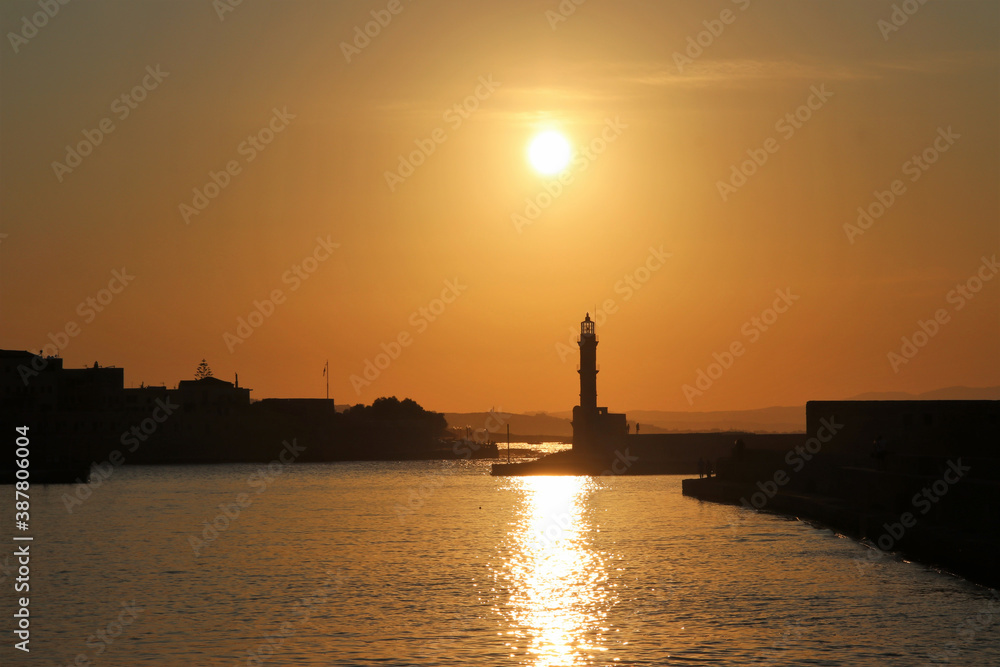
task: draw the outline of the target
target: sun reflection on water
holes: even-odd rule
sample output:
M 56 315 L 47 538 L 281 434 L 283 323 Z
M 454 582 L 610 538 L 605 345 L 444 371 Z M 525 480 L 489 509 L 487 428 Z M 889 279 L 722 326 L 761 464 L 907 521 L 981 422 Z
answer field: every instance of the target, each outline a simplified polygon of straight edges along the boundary
M 497 609 L 508 625 L 508 646 L 512 652 L 527 653 L 527 664 L 542 667 L 591 664 L 606 648 L 609 630 L 606 626 L 607 613 L 614 603 L 614 593 L 607 589 L 608 573 L 604 558 L 592 545 L 597 530 L 588 517 L 586 502 L 596 483 L 588 477 L 533 477 L 512 478 L 520 500 L 517 525 L 512 526 L 507 538 L 507 558 L 497 575 L 509 593 L 506 604 Z

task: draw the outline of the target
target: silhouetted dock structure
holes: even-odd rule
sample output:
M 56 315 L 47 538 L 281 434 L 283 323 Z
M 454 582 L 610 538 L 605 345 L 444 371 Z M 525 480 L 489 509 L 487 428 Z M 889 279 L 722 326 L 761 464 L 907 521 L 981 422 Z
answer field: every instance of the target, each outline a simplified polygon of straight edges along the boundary
M 881 436 L 887 451 L 883 461 L 899 470 L 923 475 L 949 457 L 958 456 L 979 460 L 983 469 L 997 469 L 997 434 L 1000 430 L 1000 401 L 810 401 L 806 407 L 807 433 L 758 433 L 726 432 L 650 434 L 629 433 L 626 415 L 613 413 L 597 404 L 597 375 L 596 352 L 598 341 L 593 322 L 588 314 L 582 322 L 578 343 L 580 350 L 580 402 L 573 410 L 573 450 L 524 463 L 494 464 L 492 475 L 568 474 L 672 474 L 697 473 L 699 459 L 714 462 L 728 458 L 737 439 L 749 450 L 780 464 L 784 456 L 812 459 L 814 453 L 794 454 L 797 447 L 822 448 L 817 465 L 809 465 L 799 478 L 811 488 L 819 484 L 819 478 L 832 468 L 873 466 L 873 442 Z M 621 460 L 624 455 L 630 463 L 627 467 Z
M 711 477 L 682 480 L 683 494 L 704 500 L 735 504 L 751 510 L 778 512 L 819 522 L 853 537 L 870 540 L 876 550 L 898 554 L 946 569 L 989 586 L 1000 586 L 1000 571 L 993 565 L 1000 546 L 996 520 L 1000 507 L 1000 401 L 809 401 L 806 407 L 806 433 L 780 434 L 724 433 L 628 434 L 625 417 L 597 406 L 596 335 L 589 314 L 580 325 L 580 404 L 573 409 L 573 449 L 526 463 L 493 465 L 492 475 L 620 475 L 713 473 Z
M 596 352 L 599 340 L 595 330 L 595 324 L 587 313 L 580 326 L 578 345 L 580 350 L 579 377 L 580 385 L 579 404 L 573 408 L 573 429 L 572 450 L 550 455 L 534 461 L 509 464 L 493 464 L 491 474 L 496 475 L 580 474 L 587 475 L 614 474 L 634 475 L 695 473 L 699 457 L 718 458 L 728 453 L 735 439 L 741 438 L 759 447 L 778 448 L 791 445 L 801 434 L 758 434 L 735 432 L 648 434 L 630 434 L 627 416 L 623 413 L 611 413 L 607 407 L 598 406 Z
M 996 517 L 1000 507 L 1000 459 L 996 436 L 1000 421 L 1000 401 L 913 401 L 814 401 L 807 403 L 807 431 L 791 449 L 774 451 L 747 447 L 742 453 L 719 460 L 717 478 L 683 480 L 683 494 L 705 500 L 734 504 L 750 509 L 791 515 L 826 525 L 849 536 L 870 541 L 875 559 L 878 552 L 894 553 L 949 570 L 983 584 L 1000 587 L 1000 572 L 993 563 L 1000 550 L 1000 534 L 996 530 Z

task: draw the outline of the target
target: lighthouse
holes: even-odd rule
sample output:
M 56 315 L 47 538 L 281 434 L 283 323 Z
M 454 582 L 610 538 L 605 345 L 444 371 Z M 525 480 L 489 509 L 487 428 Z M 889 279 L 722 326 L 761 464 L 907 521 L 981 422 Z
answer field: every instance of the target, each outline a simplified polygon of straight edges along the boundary
M 574 451 L 595 452 L 615 448 L 623 443 L 628 431 L 626 416 L 622 414 L 610 414 L 607 407 L 598 407 L 597 402 L 596 378 L 598 372 L 596 360 L 596 352 L 598 341 L 595 331 L 595 324 L 587 313 L 585 318 L 581 323 L 580 336 L 578 342 L 580 350 L 580 360 L 578 372 L 580 381 L 580 402 L 573 410 L 573 447 Z
M 580 380 L 580 401 L 579 405 L 582 411 L 587 414 L 597 413 L 597 401 L 596 378 L 598 371 L 596 363 L 596 350 L 598 342 L 594 329 L 594 323 L 587 312 L 585 320 L 581 322 L 581 331 L 578 343 L 580 350 L 580 362 L 578 371 Z

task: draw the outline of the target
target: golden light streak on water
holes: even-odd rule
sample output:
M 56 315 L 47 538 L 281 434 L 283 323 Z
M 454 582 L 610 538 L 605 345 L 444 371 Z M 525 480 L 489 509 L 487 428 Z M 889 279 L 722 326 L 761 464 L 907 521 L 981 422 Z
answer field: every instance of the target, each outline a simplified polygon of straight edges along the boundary
M 509 602 L 501 612 L 508 615 L 508 623 L 515 629 L 510 648 L 526 651 L 535 667 L 551 667 L 588 664 L 606 648 L 608 630 L 606 623 L 607 612 L 615 603 L 615 595 L 608 587 L 607 563 L 592 546 L 592 536 L 596 529 L 585 512 L 587 496 L 595 489 L 593 480 L 583 477 L 527 477 L 517 479 L 519 506 L 516 512 L 518 519 L 509 536 L 511 548 L 505 574 L 510 591 Z

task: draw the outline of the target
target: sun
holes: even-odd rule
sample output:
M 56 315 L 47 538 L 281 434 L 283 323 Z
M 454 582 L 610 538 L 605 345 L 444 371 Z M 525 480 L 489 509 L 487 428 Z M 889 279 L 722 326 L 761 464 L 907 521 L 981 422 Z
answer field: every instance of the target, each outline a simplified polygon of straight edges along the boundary
M 534 169 L 542 174 L 553 175 L 562 172 L 567 166 L 572 155 L 572 149 L 569 142 L 560 132 L 553 130 L 547 130 L 535 136 L 531 142 L 528 151 L 529 160 Z

